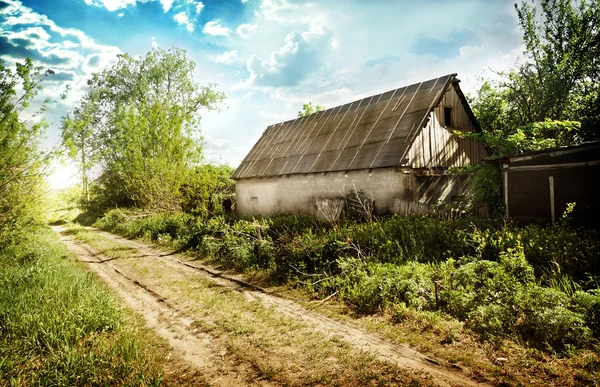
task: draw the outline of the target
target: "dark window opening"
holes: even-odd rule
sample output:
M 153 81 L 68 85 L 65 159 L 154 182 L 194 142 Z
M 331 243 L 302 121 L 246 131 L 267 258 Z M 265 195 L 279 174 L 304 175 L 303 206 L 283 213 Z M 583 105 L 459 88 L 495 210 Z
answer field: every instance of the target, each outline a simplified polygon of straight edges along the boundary
M 453 125 L 452 120 L 452 108 L 450 107 L 444 107 L 444 125 L 447 126 L 451 126 Z

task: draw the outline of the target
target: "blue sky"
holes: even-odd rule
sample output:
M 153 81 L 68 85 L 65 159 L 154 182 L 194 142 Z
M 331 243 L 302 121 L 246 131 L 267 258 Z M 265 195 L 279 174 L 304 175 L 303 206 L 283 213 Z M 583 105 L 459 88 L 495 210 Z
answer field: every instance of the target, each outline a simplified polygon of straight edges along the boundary
M 44 143 L 49 146 L 58 139 L 60 117 L 77 103 L 86 90 L 86 81 L 92 74 L 112 65 L 120 52 L 143 56 L 156 45 L 166 49 L 174 45 L 186 49 L 190 58 L 196 62 L 196 81 L 202 84 L 213 82 L 229 96 L 221 112 L 204 113 L 201 124 L 205 139 L 205 153 L 207 161 L 228 163 L 237 166 L 267 125 L 295 117 L 303 102 L 310 101 L 330 107 L 414 82 L 456 72 L 462 81 L 461 86 L 466 92 L 475 91 L 481 77 L 494 77 L 494 71 L 506 69 L 522 56 L 522 42 L 513 5 L 510 1 L 471 0 L 441 1 L 330 0 L 308 1 L 286 0 L 234 0 L 230 1 L 164 0 L 0 0 L 0 57 L 9 67 L 29 56 L 39 64 L 54 70 L 57 74 L 45 85 L 44 96 L 57 97 L 68 84 L 72 89 L 68 99 L 55 105 L 47 115 L 51 125 Z M 64 184 L 75 170 L 67 165 L 59 168 L 52 181 L 54 186 Z

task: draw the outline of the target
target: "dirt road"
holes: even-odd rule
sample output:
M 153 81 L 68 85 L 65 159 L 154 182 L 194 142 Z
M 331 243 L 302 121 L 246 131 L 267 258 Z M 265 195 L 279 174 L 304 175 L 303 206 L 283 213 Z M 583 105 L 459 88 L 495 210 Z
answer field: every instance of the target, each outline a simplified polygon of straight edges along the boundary
M 176 354 L 201 371 L 204 377 L 211 385 L 230 386 L 259 385 L 339 385 L 396 384 L 455 386 L 484 386 L 471 380 L 463 372 L 444 367 L 440 361 L 423 355 L 405 345 L 397 344 L 345 322 L 340 322 L 308 309 L 292 300 L 282 298 L 239 279 L 176 254 L 171 254 L 143 243 L 126 239 L 94 229 L 86 229 L 76 234 L 56 225 L 55 230 L 72 253 L 102 279 L 123 301 L 126 306 L 144 317 L 148 326 L 168 341 Z

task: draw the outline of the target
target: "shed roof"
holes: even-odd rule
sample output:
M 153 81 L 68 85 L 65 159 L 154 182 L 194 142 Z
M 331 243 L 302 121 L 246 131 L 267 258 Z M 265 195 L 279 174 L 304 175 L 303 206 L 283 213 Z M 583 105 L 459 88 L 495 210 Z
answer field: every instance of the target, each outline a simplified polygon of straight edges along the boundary
M 457 84 L 456 74 L 450 74 L 441 77 L 403 87 L 309 115 L 269 126 L 242 162 L 233 175 L 233 179 L 274 176 L 287 174 L 338 171 L 398 166 L 418 133 L 427 123 L 431 110 L 437 106 L 449 86 L 454 83 L 461 97 Z M 472 114 L 467 105 L 467 112 Z

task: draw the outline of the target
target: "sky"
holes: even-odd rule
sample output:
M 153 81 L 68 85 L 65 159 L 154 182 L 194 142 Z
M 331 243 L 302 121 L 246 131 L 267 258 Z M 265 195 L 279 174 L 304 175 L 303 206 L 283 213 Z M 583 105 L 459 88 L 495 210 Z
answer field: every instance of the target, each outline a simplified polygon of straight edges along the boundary
M 30 56 L 37 64 L 53 70 L 55 74 L 44 81 L 42 97 L 49 97 L 56 101 L 45 115 L 50 124 L 43 145 L 51 148 L 60 138 L 60 118 L 77 105 L 84 94 L 91 75 L 113 65 L 120 53 L 143 56 L 154 47 L 168 49 L 173 46 L 185 49 L 196 65 L 195 81 L 201 84 L 216 83 L 218 89 L 226 93 L 227 98 L 219 112 L 202 112 L 201 129 L 205 139 L 204 155 L 207 162 L 238 165 L 268 125 L 294 118 L 304 102 L 311 101 L 329 108 L 371 95 L 451 73 L 457 73 L 464 92 L 474 93 L 483 78 L 495 77 L 497 72 L 509 68 L 523 56 L 522 36 L 512 1 L 500 0 L 368 0 L 321 0 L 317 1 L 275 0 L 0 0 L 0 58 L 8 68 Z M 77 182 L 76 168 L 67 161 L 58 165 L 49 182 L 54 188 Z M 58 98 L 68 85 L 71 89 L 66 100 Z

